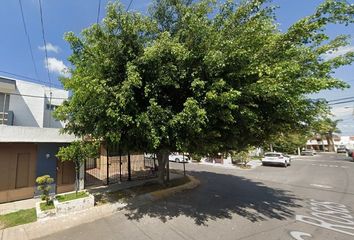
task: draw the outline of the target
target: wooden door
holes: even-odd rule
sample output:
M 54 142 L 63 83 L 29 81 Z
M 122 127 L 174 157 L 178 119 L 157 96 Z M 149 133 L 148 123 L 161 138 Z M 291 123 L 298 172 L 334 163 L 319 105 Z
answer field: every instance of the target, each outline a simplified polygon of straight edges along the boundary
M 36 144 L 13 144 L 0 144 L 0 202 L 5 202 L 31 198 L 34 196 L 35 181 L 36 159 Z
M 57 193 L 61 193 L 73 191 L 75 190 L 75 166 L 73 162 L 71 161 L 62 162 L 58 161 L 57 166 Z

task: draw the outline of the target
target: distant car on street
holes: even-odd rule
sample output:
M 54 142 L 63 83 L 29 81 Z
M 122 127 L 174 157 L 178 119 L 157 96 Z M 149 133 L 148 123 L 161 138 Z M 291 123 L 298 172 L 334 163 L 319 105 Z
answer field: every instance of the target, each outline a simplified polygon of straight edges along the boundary
M 290 166 L 291 164 L 291 158 L 287 155 L 282 153 L 276 152 L 268 152 L 266 153 L 265 153 L 263 158 L 262 159 L 262 165 L 281 165 L 285 167 Z
M 189 160 L 188 156 L 180 154 L 172 154 L 170 155 L 169 156 L 169 161 L 178 162 L 176 163 L 183 162 L 187 163 Z
M 303 150 L 301 153 L 302 156 L 312 156 L 316 155 L 316 152 L 313 150 Z
M 337 149 L 337 153 L 347 153 L 347 150 L 345 146 L 339 146 Z

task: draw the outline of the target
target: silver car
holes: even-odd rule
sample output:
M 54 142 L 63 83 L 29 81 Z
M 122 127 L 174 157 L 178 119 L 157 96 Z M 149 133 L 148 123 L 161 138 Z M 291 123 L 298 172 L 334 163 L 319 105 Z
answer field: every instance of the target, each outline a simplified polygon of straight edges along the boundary
M 282 153 L 276 152 L 269 152 L 265 153 L 263 158 L 262 159 L 262 165 L 280 165 L 286 167 L 291 165 L 291 159 L 289 156 Z

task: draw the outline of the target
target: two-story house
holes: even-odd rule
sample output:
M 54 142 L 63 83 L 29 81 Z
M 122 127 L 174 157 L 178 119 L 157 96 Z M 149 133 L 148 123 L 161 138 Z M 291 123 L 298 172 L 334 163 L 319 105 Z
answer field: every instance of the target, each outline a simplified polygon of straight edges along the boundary
M 63 127 L 63 123 L 54 119 L 52 115 L 54 109 L 69 97 L 69 93 L 63 89 L 52 88 L 39 84 L 4 77 L 0 77 L 0 203 L 22 199 L 31 198 L 37 194 L 35 184 L 36 177 L 47 174 L 56 179 L 53 188 L 58 193 L 73 190 L 74 186 L 75 176 L 73 164 L 70 162 L 64 164 L 57 160 L 55 156 L 58 151 L 59 147 L 72 142 L 76 137 L 64 134 L 60 134 L 59 130 Z

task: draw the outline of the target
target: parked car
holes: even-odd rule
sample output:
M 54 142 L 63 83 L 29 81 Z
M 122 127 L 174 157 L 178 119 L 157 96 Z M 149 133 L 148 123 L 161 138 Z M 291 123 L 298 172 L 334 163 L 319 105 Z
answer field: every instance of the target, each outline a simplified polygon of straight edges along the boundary
M 183 162 L 188 162 L 189 160 L 188 156 L 179 154 L 173 154 L 169 155 L 169 161 L 178 162 L 176 163 Z
M 306 156 L 312 156 L 316 155 L 316 154 L 315 150 L 303 150 L 301 153 L 301 155 Z
M 337 149 L 337 153 L 347 153 L 347 150 L 345 146 L 339 146 Z
M 290 166 L 291 164 L 291 158 L 287 155 L 282 153 L 276 152 L 268 152 L 266 153 L 265 153 L 263 158 L 262 159 L 262 165 L 281 165 L 285 167 Z

